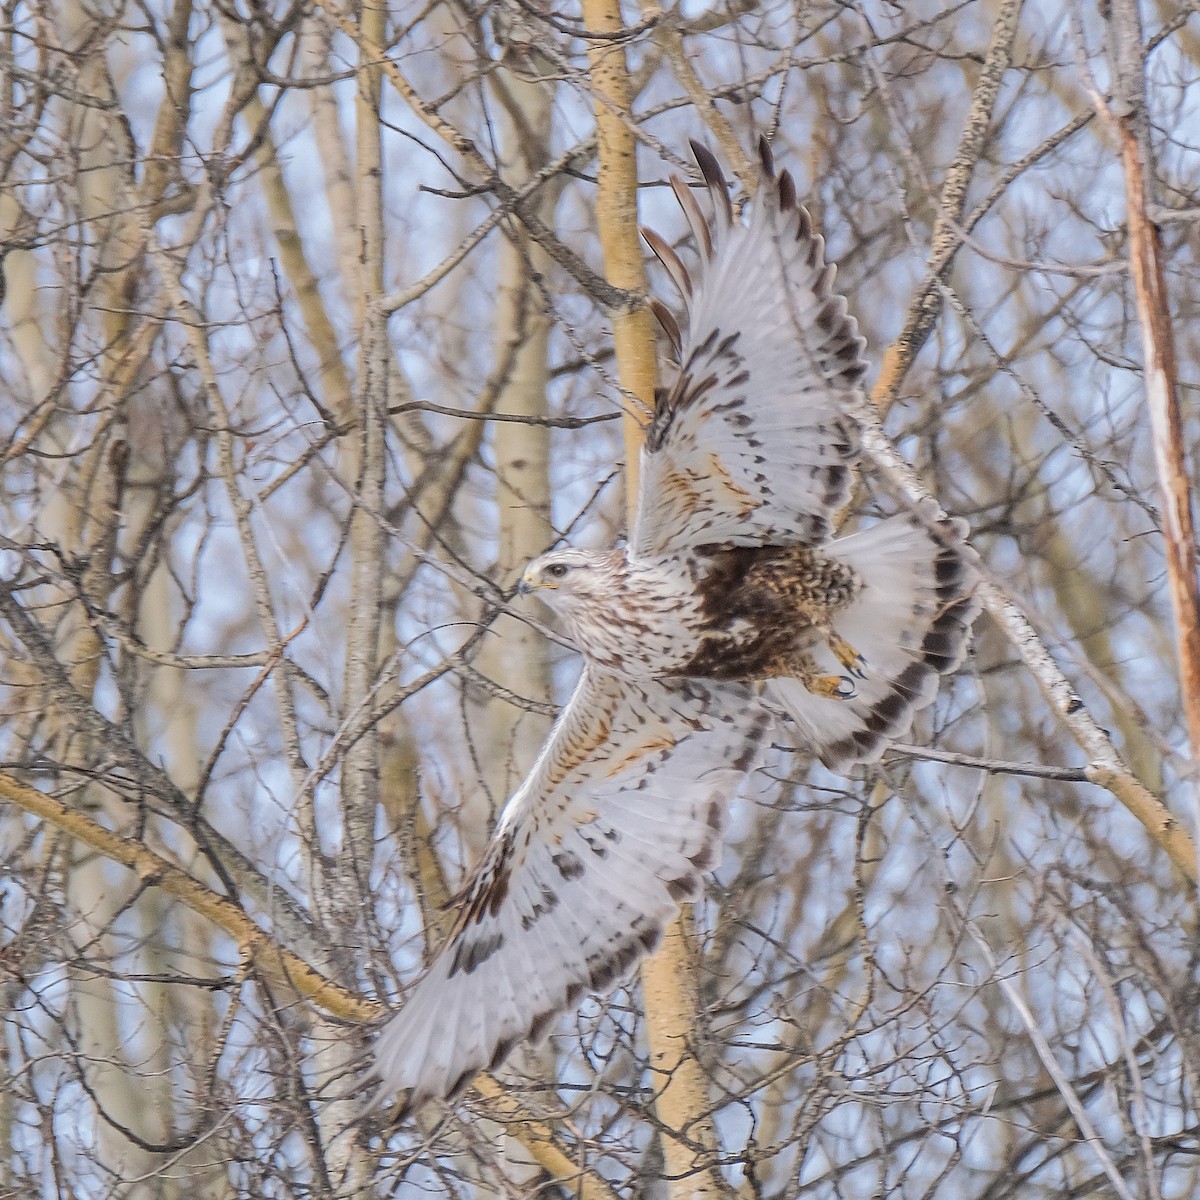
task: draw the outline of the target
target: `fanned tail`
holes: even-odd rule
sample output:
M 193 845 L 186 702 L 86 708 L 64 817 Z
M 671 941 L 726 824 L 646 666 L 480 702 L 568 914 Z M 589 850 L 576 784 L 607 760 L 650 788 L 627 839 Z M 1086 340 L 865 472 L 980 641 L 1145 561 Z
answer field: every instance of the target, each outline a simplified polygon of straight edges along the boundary
M 774 679 L 766 689 L 795 722 L 808 745 L 828 768 L 841 772 L 856 763 L 877 760 L 888 743 L 908 731 L 915 713 L 934 700 L 939 677 L 955 670 L 965 656 L 970 627 L 980 607 L 973 593 L 978 579 L 977 556 L 965 542 L 966 524 L 939 515 L 935 504 L 927 503 L 823 547 L 821 552 L 852 566 L 864 583 L 860 594 L 834 622 L 834 633 L 862 656 L 853 696 L 843 699 L 814 695 L 795 679 Z M 837 673 L 844 669 L 830 654 L 826 667 Z

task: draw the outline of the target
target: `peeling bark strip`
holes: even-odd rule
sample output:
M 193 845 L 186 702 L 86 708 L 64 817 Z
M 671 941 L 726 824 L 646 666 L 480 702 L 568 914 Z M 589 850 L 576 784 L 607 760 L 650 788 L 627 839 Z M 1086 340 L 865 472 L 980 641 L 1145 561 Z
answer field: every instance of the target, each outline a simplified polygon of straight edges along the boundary
M 1137 138 L 1127 119 L 1118 121 L 1126 176 L 1128 234 L 1131 270 L 1143 344 L 1145 384 L 1157 473 L 1162 499 L 1163 529 L 1172 602 L 1175 610 L 1182 691 L 1189 732 L 1193 764 L 1200 764 L 1200 603 L 1197 596 L 1197 566 L 1194 525 L 1183 440 L 1177 384 L 1178 370 L 1162 260 L 1160 232 L 1146 214 L 1147 180 Z
M 1114 90 L 1118 99 L 1102 114 L 1116 131 L 1122 155 L 1126 188 L 1129 256 L 1144 357 L 1145 390 L 1160 492 L 1169 587 L 1175 618 L 1181 689 L 1193 770 L 1200 768 L 1200 599 L 1198 595 L 1195 533 L 1177 387 L 1178 367 L 1163 265 L 1160 231 L 1147 212 L 1153 175 L 1148 138 L 1142 135 L 1145 120 L 1142 39 L 1136 4 L 1131 0 L 1114 0 L 1110 35 L 1116 39 L 1118 54 L 1114 56 L 1121 75 Z

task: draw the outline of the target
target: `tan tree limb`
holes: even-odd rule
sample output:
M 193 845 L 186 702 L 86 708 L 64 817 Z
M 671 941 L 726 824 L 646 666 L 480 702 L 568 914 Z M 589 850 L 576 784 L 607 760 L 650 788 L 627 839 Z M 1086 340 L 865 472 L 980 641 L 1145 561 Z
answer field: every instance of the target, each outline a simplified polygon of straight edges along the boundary
M 510 1135 L 518 1139 L 536 1163 L 559 1182 L 578 1189 L 577 1194 L 580 1200 L 617 1200 L 617 1193 L 593 1170 L 587 1170 L 562 1151 L 550 1125 L 530 1115 L 492 1075 L 483 1074 L 475 1080 L 473 1087 L 489 1104 L 489 1116 L 504 1123 Z
M 651 1068 L 655 1079 L 655 1110 L 664 1133 L 662 1145 L 672 1198 L 718 1196 L 726 1191 L 719 1170 L 702 1165 L 715 1159 L 718 1142 L 707 1094 L 707 1079 L 692 1048 L 699 999 L 696 968 L 690 948 L 687 910 L 667 930 L 660 950 L 643 964 L 641 971 Z M 623 44 L 609 36 L 589 40 L 588 52 L 598 148 L 597 221 L 608 282 L 626 294 L 645 295 L 647 282 L 637 220 L 636 144 L 630 122 L 632 103 Z M 632 401 L 623 421 L 626 455 L 626 503 L 630 525 L 636 508 L 638 458 L 646 419 L 652 410 L 657 377 L 656 341 L 652 314 L 646 305 L 620 307 L 612 312 L 614 345 L 622 388 Z M 623 27 L 618 0 L 583 0 L 582 11 L 586 29 L 605 35 L 619 34 Z
M 176 0 L 164 25 L 166 36 L 161 43 L 163 47 L 162 79 L 165 92 L 159 111 L 149 151 L 145 157 L 141 193 L 153 202 L 156 216 L 187 211 L 190 206 L 190 187 L 178 169 L 179 153 L 190 104 L 193 66 L 189 28 L 193 13 L 192 0 Z
M 136 840 L 125 838 L 103 827 L 81 810 L 73 808 L 54 797 L 23 784 L 5 774 L 0 774 L 0 797 L 83 843 L 102 855 L 134 872 L 143 882 L 163 890 L 224 930 L 236 941 L 244 958 L 269 978 L 292 989 L 334 1015 L 350 1020 L 365 1021 L 380 1015 L 379 1006 L 361 1000 L 329 980 L 292 952 L 281 948 L 269 934 L 260 929 L 236 903 L 204 886 L 183 870 Z
M 684 88 L 697 114 L 702 114 L 705 123 L 717 141 L 721 158 L 731 172 L 746 185 L 752 183 L 753 173 L 750 159 L 743 150 L 728 120 L 716 103 L 714 93 L 702 83 L 686 50 L 683 30 L 678 22 L 678 10 L 674 10 L 670 19 L 663 19 L 656 27 L 654 37 L 664 48 L 676 78 Z M 644 13 L 658 6 L 652 1 L 643 5 Z M 722 8 L 720 16 L 726 15 Z
M 1095 721 L 1015 599 L 993 579 L 980 584 L 979 594 L 985 607 L 1027 667 L 1049 705 L 1090 759 L 1085 769 L 1089 781 L 1111 792 L 1144 826 L 1155 843 L 1167 854 L 1173 864 L 1191 881 L 1197 881 L 1197 856 L 1191 836 L 1164 804 L 1139 781 L 1121 757 L 1107 732 Z M 900 494 L 915 502 L 928 496 L 928 490 L 884 434 L 876 410 L 864 400 L 856 413 L 863 429 L 862 445 L 873 464 Z
M 887 411 L 896 397 L 903 380 L 937 320 L 943 302 L 939 282 L 945 279 L 963 242 L 962 219 L 968 189 L 990 130 L 992 115 L 1004 73 L 1011 64 L 1013 44 L 1023 0 L 1004 0 L 997 15 L 981 73 L 975 87 L 960 143 L 941 190 L 925 280 L 911 302 L 901 332 L 884 352 L 880 373 L 870 395 L 883 414 Z M 880 92 L 886 100 L 890 92 L 883 85 Z M 880 73 L 876 71 L 877 83 L 883 83 Z
M 1141 783 L 1121 757 L 1107 732 L 1095 721 L 1015 600 L 997 582 L 989 581 L 981 587 L 982 602 L 1029 669 L 1048 703 L 1090 759 L 1086 769 L 1089 780 L 1111 792 L 1142 824 L 1175 866 L 1191 881 L 1197 881 L 1197 856 L 1193 840 L 1161 800 Z M 885 354 L 883 368 L 870 397 L 877 409 L 860 413 L 865 430 L 864 449 L 899 491 L 914 500 L 928 493 L 882 432 L 879 420 L 942 307 L 940 300 L 930 309 L 920 291 L 914 298 L 904 330 Z M 994 102 L 1003 65 L 1010 61 L 1013 30 L 1020 6 L 1019 0 L 1008 0 L 997 20 L 983 76 L 974 98 L 963 142 L 975 141 L 977 154 L 986 126 L 983 110 Z M 948 222 L 940 253 L 935 249 L 925 287 L 941 295 L 942 282 L 961 241 L 955 204 L 961 209 L 967 178 L 960 178 L 939 208 L 939 225 Z M 965 171 L 970 164 L 960 150 L 956 162 Z M 928 320 L 917 318 L 922 311 L 929 314 Z M 920 336 L 915 343 L 908 327 Z M 1195 581 L 1194 559 L 1190 578 Z M 1188 541 L 1194 553 L 1194 537 Z
M 589 42 L 589 64 L 597 137 L 598 167 L 596 217 L 607 282 L 626 296 L 645 297 L 647 280 L 638 230 L 636 144 L 630 124 L 632 101 L 623 44 L 606 37 Z M 652 313 L 643 302 L 610 306 L 615 350 L 622 387 L 634 406 L 623 423 L 626 455 L 626 484 L 627 510 L 631 518 L 636 506 L 637 464 L 644 425 L 653 409 L 657 375 L 655 328 Z M 582 9 L 585 27 L 610 36 L 623 30 L 619 4 L 612 0 L 585 0 Z
M 448 145 L 461 155 L 481 182 L 481 187 L 494 195 L 504 209 L 519 216 L 529 234 L 545 251 L 550 258 L 570 275 L 598 302 L 612 312 L 621 311 L 632 306 L 632 296 L 590 269 L 584 260 L 552 232 L 538 216 L 536 192 L 542 181 L 536 177 L 526 188 L 518 189 L 506 183 L 475 146 L 474 142 L 438 113 L 433 106 L 425 102 L 395 62 L 374 43 L 360 34 L 353 18 L 331 6 L 322 9 L 364 52 L 377 57 L 386 78 L 406 104 Z
M 383 577 L 385 560 L 383 532 L 376 517 L 383 504 L 388 398 L 392 354 L 387 332 L 387 318 L 379 303 L 384 291 L 385 255 L 383 129 L 381 121 L 382 73 L 377 59 L 360 50 L 355 99 L 356 226 L 360 289 L 356 324 L 360 340 L 357 391 L 354 402 L 359 422 L 356 436 L 342 447 L 342 475 L 351 482 L 352 507 L 349 520 L 349 611 L 343 684 L 345 710 L 353 712 L 373 695 L 378 685 Z M 349 869 L 332 868 L 338 879 L 330 913 L 345 932 L 362 927 L 356 913 L 368 891 L 375 809 L 378 796 L 379 744 L 377 726 L 372 724 L 344 748 L 341 769 L 342 816 Z M 383 39 L 386 17 L 384 6 L 363 4 L 359 31 L 369 40 Z
M 508 580 L 556 539 L 551 517 L 550 429 L 536 422 L 547 415 L 550 362 L 551 311 L 543 299 L 541 283 L 550 263 L 519 221 L 505 221 L 495 256 L 493 327 L 495 361 L 488 375 L 496 396 L 487 409 L 492 416 L 519 418 L 495 422 L 490 431 L 497 516 L 496 567 L 500 581 Z M 514 13 L 505 36 L 505 49 L 498 68 L 489 78 L 490 91 L 501 101 L 495 124 L 495 152 L 508 177 L 519 187 L 543 172 L 549 161 L 554 88 L 545 81 L 552 68 L 537 46 L 537 28 Z M 495 802 L 502 802 L 539 752 L 551 725 L 547 717 L 506 702 L 481 696 L 478 707 L 484 722 L 480 758 L 484 788 Z M 500 613 L 496 624 L 502 635 L 483 641 L 477 663 L 482 674 L 505 680 L 516 693 L 548 703 L 553 692 L 549 667 L 537 633 L 530 626 Z M 562 184 L 560 179 L 540 190 L 536 199 L 541 217 L 550 219 Z
M 175 821 L 196 841 L 215 871 L 219 872 L 228 889 L 243 893 L 265 911 L 271 911 L 283 939 L 293 946 L 303 946 L 308 957 L 328 962 L 334 956 L 332 947 L 296 904 L 257 868 L 245 854 L 206 822 L 191 801 L 158 765 L 148 760 L 123 726 L 110 721 L 74 688 L 70 674 L 55 655 L 55 649 L 45 628 L 21 605 L 11 590 L 0 588 L 0 615 L 12 630 L 38 674 L 40 686 L 45 689 L 45 707 L 60 709 L 62 722 L 89 745 L 104 747 L 106 784 L 113 791 L 131 783 L 167 807 Z M 74 756 L 64 763 L 64 771 L 71 771 Z M 95 772 L 81 769 L 80 774 L 91 777 Z

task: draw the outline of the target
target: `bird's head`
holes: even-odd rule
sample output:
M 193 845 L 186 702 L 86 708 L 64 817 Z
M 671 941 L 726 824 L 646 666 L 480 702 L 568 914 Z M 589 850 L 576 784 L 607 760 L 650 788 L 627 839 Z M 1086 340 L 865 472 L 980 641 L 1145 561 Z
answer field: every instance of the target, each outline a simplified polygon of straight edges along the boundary
M 526 567 L 517 589 L 521 595 L 535 593 L 556 612 L 568 617 L 582 607 L 594 607 L 612 593 L 615 586 L 620 552 L 596 552 L 567 548 L 549 552 L 535 559 Z

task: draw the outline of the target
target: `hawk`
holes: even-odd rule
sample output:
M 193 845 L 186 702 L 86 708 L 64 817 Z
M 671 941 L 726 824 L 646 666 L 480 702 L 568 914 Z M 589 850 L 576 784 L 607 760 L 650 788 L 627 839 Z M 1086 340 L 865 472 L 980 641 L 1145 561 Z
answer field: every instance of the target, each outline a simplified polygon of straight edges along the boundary
M 603 553 L 560 548 L 529 564 L 518 590 L 538 593 L 556 613 L 583 659 L 582 675 L 528 777 L 505 806 L 489 847 L 464 889 L 451 934 L 374 1047 L 378 1098 L 399 1094 L 399 1118 L 429 1098 L 454 1098 L 483 1069 L 496 1067 L 520 1041 L 538 1041 L 585 992 L 609 988 L 657 945 L 663 929 L 715 862 L 729 800 L 780 725 L 832 770 L 874 759 L 934 696 L 939 677 L 959 665 L 976 611 L 974 553 L 964 544 L 965 527 L 926 504 L 834 540 L 834 513 L 848 501 L 858 442 L 851 409 L 866 368 L 856 322 L 833 289 L 834 270 L 786 171 L 777 173 L 766 141 L 760 141 L 760 181 L 745 220 L 736 219 L 720 167 L 708 151 L 692 142 L 712 213 L 708 219 L 685 183 L 671 179 L 700 257 L 693 272 L 658 234 L 642 232 L 683 298 L 684 322 L 656 301 L 654 308 L 674 352 L 673 384 L 659 392 L 641 453 L 637 516 L 626 546 Z

